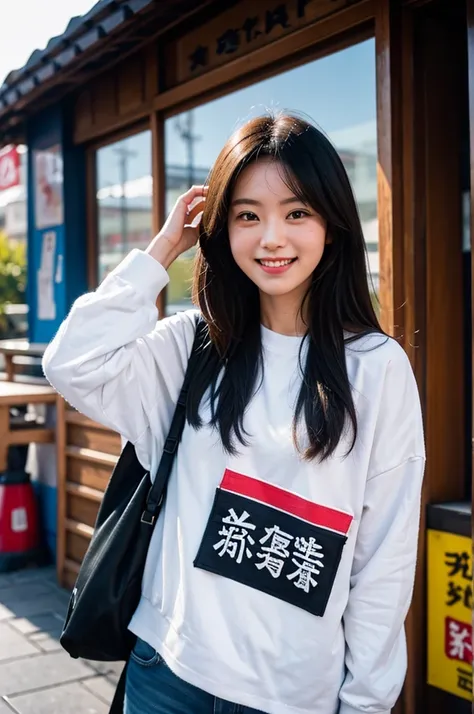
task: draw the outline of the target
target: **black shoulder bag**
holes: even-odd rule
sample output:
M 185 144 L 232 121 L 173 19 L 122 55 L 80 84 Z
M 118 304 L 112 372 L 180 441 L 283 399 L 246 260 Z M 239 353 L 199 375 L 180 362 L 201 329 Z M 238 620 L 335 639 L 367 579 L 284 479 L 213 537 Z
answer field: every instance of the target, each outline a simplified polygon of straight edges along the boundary
M 71 598 L 60 643 L 72 657 L 103 661 L 127 661 L 136 639 L 127 628 L 139 602 L 145 562 L 152 533 L 164 497 L 174 458 L 185 424 L 188 388 L 207 335 L 206 325 L 201 319 L 197 324 L 196 335 L 181 391 L 155 479 L 152 485 L 149 473 L 141 466 L 131 442 L 127 443 L 115 467 L 101 503 L 92 540 L 82 563 Z

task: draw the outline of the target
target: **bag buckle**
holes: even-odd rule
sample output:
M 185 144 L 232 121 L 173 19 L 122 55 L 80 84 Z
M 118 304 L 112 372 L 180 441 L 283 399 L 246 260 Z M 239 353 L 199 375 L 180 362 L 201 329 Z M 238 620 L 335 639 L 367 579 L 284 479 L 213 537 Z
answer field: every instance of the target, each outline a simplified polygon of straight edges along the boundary
M 154 525 L 155 520 L 155 516 L 147 511 L 143 511 L 141 518 L 141 522 L 148 525 Z
M 178 444 L 178 439 L 177 439 L 173 437 L 168 437 L 165 442 L 164 446 L 163 451 L 170 454 L 174 454 L 177 448 Z
M 156 519 L 156 515 L 147 510 L 142 513 L 141 522 L 153 526 Z M 158 503 L 153 507 L 157 512 L 160 507 L 164 499 L 164 494 L 161 494 Z

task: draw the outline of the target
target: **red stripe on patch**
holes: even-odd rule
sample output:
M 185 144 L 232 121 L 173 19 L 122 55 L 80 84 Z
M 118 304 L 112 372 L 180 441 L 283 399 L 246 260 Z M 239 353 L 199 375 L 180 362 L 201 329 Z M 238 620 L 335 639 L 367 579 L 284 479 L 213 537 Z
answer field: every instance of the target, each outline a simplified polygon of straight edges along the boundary
M 266 504 L 298 517 L 315 525 L 330 529 L 346 535 L 354 518 L 350 514 L 317 504 L 274 485 L 226 469 L 221 484 L 221 488 Z

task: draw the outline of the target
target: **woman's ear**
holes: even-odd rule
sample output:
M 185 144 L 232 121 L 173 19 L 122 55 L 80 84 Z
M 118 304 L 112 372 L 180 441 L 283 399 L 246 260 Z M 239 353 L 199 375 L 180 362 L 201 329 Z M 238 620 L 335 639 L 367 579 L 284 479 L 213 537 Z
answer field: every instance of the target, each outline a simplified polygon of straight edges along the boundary
M 326 233 L 325 245 L 331 244 L 333 241 L 332 236 L 328 233 Z

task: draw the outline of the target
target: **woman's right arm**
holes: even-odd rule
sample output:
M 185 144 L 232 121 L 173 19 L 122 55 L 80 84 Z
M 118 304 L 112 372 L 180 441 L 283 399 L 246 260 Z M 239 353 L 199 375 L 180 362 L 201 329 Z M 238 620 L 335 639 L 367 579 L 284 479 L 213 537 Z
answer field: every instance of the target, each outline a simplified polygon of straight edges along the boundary
M 195 325 L 193 313 L 187 312 L 159 321 L 155 299 L 168 282 L 168 276 L 164 268 L 152 257 L 140 251 L 133 251 L 103 282 L 95 292 L 81 297 L 75 302 L 69 315 L 46 350 L 43 360 L 43 370 L 48 380 L 64 398 L 80 412 L 118 432 L 135 444 L 141 439 L 152 423 L 158 431 L 166 430 L 181 387 L 194 335 Z
M 136 445 L 140 442 L 142 461 L 148 461 L 153 441 L 165 439 L 183 380 L 195 332 L 194 312 L 189 311 L 158 321 L 156 298 L 169 281 L 166 269 L 177 256 L 195 242 L 196 236 L 186 225 L 187 207 L 202 189 L 192 189 L 179 200 L 164 228 L 145 252 L 134 250 L 105 279 L 97 290 L 78 299 L 44 354 L 43 369 L 48 380 L 65 399 L 80 412 L 116 431 Z

